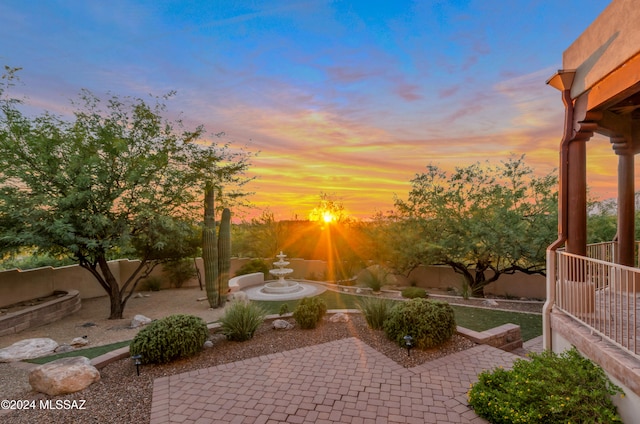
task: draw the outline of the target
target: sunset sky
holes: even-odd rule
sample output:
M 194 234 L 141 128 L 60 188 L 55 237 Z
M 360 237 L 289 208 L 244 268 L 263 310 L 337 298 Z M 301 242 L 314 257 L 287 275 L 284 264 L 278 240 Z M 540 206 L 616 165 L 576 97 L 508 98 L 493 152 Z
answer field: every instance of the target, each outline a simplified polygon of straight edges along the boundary
M 410 188 L 409 180 L 431 163 L 446 169 L 489 159 L 497 161 L 526 153 L 526 163 L 543 175 L 557 168 L 559 140 L 562 134 L 563 108 L 559 92 L 544 83 L 561 66 L 562 53 L 610 2 L 602 0 L 454 0 L 380 1 L 271 0 L 145 1 L 97 0 L 59 1 L 3 0 L 0 4 L 0 64 L 21 68 L 21 89 L 32 105 L 61 114 L 69 113 L 71 102 L 83 87 L 101 96 L 109 92 L 122 96 L 161 95 L 176 89 L 177 95 L 167 103 L 170 112 L 181 115 L 189 125 L 203 124 L 211 134 L 225 131 L 224 141 L 260 154 L 252 161 L 251 174 L 258 177 L 247 189 L 256 193 L 250 198 L 256 209 L 245 211 L 247 219 L 268 207 L 278 219 L 306 218 L 319 201 L 321 192 L 336 195 L 351 216 L 364 219 L 392 208 L 394 195 L 405 198 Z M 588 143 L 590 192 L 601 199 L 614 197 L 616 158 L 607 139 L 595 137 Z

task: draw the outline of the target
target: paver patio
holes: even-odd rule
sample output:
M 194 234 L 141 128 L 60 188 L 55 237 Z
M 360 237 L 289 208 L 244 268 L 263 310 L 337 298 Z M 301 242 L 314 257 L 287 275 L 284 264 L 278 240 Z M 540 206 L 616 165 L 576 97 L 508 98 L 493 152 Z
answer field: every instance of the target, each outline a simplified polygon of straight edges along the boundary
M 342 423 L 487 423 L 467 406 L 466 393 L 481 371 L 501 366 L 509 368 L 519 356 L 487 346 L 479 346 L 435 360 L 413 368 L 404 368 L 358 339 L 350 338 L 332 342 L 156 379 L 154 383 L 150 424 L 181 423 L 315 423 L 319 424 Z

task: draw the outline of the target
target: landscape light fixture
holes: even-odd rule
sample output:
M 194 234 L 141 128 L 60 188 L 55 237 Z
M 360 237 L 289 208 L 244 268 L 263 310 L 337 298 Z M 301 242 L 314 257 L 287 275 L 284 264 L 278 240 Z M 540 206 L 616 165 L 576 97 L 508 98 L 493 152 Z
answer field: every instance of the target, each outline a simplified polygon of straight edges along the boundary
M 412 336 L 408 335 L 404 336 L 405 345 L 407 349 L 407 353 L 409 357 L 410 355 L 410 350 L 413 346 L 413 340 Z
M 141 354 L 137 354 L 130 357 L 134 360 L 134 364 L 136 367 L 137 376 L 141 375 L 140 374 L 139 368 L 142 363 L 141 360 L 142 356 Z

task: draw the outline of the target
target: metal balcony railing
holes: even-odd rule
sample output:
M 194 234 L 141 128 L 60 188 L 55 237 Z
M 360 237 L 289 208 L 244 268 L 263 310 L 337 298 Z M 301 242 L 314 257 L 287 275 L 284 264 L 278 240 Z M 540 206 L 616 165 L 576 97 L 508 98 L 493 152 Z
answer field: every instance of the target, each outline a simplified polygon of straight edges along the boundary
M 556 274 L 555 295 L 555 307 L 578 320 L 606 339 L 636 356 L 639 354 L 638 337 L 640 329 L 639 320 L 640 269 L 621 265 L 614 263 L 616 256 L 615 243 L 602 243 L 588 246 L 587 257 L 567 253 L 561 250 L 555 251 L 555 269 L 547 270 Z

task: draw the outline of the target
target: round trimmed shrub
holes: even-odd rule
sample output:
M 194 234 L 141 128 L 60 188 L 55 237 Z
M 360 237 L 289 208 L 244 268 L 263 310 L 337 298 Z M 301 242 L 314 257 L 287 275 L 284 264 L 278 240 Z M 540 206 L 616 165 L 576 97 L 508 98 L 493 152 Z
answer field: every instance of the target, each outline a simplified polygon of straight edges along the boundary
M 425 289 L 418 287 L 410 287 L 403 289 L 401 293 L 402 297 L 411 299 L 416 298 L 425 298 L 429 297 Z
M 454 311 L 448 303 L 439 301 L 433 301 L 421 298 L 417 298 L 404 302 L 400 302 L 392 307 L 388 317 L 384 323 L 384 330 L 388 338 L 398 343 L 401 348 L 405 346 L 404 336 L 408 335 L 412 337 L 415 347 L 423 349 L 435 347 L 444 343 L 452 337 L 456 330 Z
M 192 356 L 202 350 L 203 346 L 209 335 L 209 331 L 204 320 L 196 316 L 181 314 L 176 314 L 152 322 L 137 333 L 130 346 L 131 356 L 141 354 L 141 360 L 142 364 L 157 363 L 166 363 L 175 359 Z
M 294 310 L 293 317 L 298 324 L 303 329 L 314 329 L 327 311 L 327 306 L 323 299 L 316 297 L 311 297 L 309 298 L 303 298 L 298 304 Z

